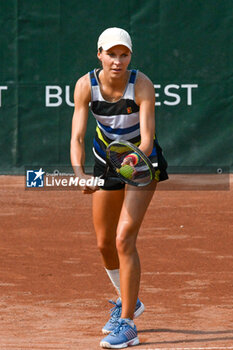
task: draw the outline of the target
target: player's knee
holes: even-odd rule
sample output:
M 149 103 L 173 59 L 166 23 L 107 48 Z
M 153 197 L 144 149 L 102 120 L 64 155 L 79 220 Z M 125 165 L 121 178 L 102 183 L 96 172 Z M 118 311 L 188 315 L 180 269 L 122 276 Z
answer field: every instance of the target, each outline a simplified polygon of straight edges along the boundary
M 101 239 L 97 239 L 97 247 L 101 254 L 104 256 L 111 254 L 116 248 L 115 245 L 115 241 L 113 241 L 107 238 L 99 238 Z
M 132 253 L 135 249 L 135 245 L 133 240 L 132 239 L 128 237 L 124 237 L 120 236 L 121 237 L 117 237 L 116 242 L 116 247 L 119 255 L 123 254 L 124 255 L 128 255 Z
M 130 254 L 135 251 L 136 247 L 136 237 L 135 230 L 131 227 L 127 227 L 127 225 L 125 226 L 123 226 L 118 229 L 116 240 L 116 247 L 119 254 Z

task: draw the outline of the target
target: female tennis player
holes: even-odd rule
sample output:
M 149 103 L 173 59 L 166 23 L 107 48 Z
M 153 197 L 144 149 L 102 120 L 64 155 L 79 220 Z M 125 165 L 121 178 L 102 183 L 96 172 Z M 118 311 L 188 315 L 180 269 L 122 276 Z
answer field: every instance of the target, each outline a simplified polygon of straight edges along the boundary
M 155 119 L 154 115 L 155 95 L 153 84 L 147 76 L 137 70 L 128 70 L 132 53 L 132 43 L 129 35 L 123 28 L 107 28 L 100 36 L 98 40 L 98 58 L 101 63 L 102 68 L 93 70 L 79 79 L 76 84 L 74 95 L 75 107 L 72 125 L 71 148 L 71 160 L 76 176 L 88 180 L 91 176 L 84 173 L 85 151 L 84 141 L 87 127 L 89 105 L 97 123 L 93 150 L 95 159 L 94 176 L 100 176 L 105 172 L 106 162 L 106 147 L 114 140 L 127 140 L 136 145 L 153 162 L 155 159 L 158 164 L 155 170 L 156 175 L 154 180 L 144 188 L 126 185 L 113 172 L 109 171 L 103 187 L 86 186 L 82 189 L 84 194 L 93 194 L 93 220 L 97 238 L 98 247 L 102 256 L 105 269 L 118 294 L 118 298 L 111 310 L 111 317 L 101 331 L 108 335 L 99 343 L 102 348 L 121 348 L 138 344 L 137 330 L 133 320 L 144 311 L 144 305 L 138 298 L 140 279 L 140 262 L 136 246 L 137 236 L 144 216 L 155 191 L 157 182 L 168 179 L 166 171 L 167 164 L 155 135 Z

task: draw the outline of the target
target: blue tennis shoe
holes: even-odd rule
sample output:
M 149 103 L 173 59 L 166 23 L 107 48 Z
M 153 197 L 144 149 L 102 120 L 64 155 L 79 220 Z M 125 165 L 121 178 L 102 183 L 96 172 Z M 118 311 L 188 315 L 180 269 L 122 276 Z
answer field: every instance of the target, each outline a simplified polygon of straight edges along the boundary
M 121 300 L 119 297 L 116 302 L 116 304 L 114 301 L 110 300 L 109 302 L 115 306 L 111 309 L 111 313 L 109 321 L 108 321 L 102 329 L 102 333 L 104 334 L 108 334 L 113 331 L 118 324 L 118 322 L 121 316 L 122 306 Z M 145 307 L 143 303 L 138 299 L 136 305 L 134 314 L 134 318 L 136 318 L 142 314 L 145 309 Z
M 100 346 L 103 348 L 109 348 L 118 349 L 125 348 L 129 346 L 139 345 L 139 339 L 138 339 L 136 326 L 132 327 L 123 319 L 119 319 L 117 323 L 117 325 L 115 329 L 100 342 Z

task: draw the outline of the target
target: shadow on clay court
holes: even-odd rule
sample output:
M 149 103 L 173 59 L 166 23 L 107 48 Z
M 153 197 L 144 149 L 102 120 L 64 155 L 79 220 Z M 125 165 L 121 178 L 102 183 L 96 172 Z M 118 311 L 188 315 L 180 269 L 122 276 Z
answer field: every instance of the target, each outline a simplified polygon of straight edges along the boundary
M 143 330 L 139 330 L 138 333 L 175 333 L 180 334 L 201 335 L 218 335 L 231 334 L 233 335 L 233 330 L 211 331 L 188 330 L 164 329 L 145 329 Z M 203 342 L 211 342 L 224 341 L 228 341 L 232 340 L 233 342 L 233 336 L 232 337 L 228 337 L 202 338 L 189 339 L 171 340 L 156 342 L 141 342 L 140 345 L 153 345 L 172 344 L 188 343 Z

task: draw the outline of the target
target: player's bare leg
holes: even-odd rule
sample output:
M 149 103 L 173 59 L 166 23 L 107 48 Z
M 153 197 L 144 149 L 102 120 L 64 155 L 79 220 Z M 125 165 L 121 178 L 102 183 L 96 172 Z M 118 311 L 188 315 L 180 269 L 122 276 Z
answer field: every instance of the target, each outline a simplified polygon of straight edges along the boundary
M 116 248 L 116 232 L 119 218 L 124 198 L 124 189 L 120 190 L 110 191 L 101 190 L 97 191 L 93 194 L 93 221 L 95 229 L 97 240 L 97 245 L 101 253 L 104 263 L 105 268 L 112 270 L 119 269 L 119 263 L 118 254 Z
M 147 209 L 152 198 L 156 187 L 156 182 L 154 181 L 144 189 L 138 188 L 126 187 L 125 196 L 118 225 L 116 243 L 120 265 L 120 283 L 121 287 L 122 309 L 121 318 L 129 318 L 133 319 L 134 311 L 138 296 L 140 280 L 140 263 L 136 247 L 136 241 L 138 233 L 140 227 Z

